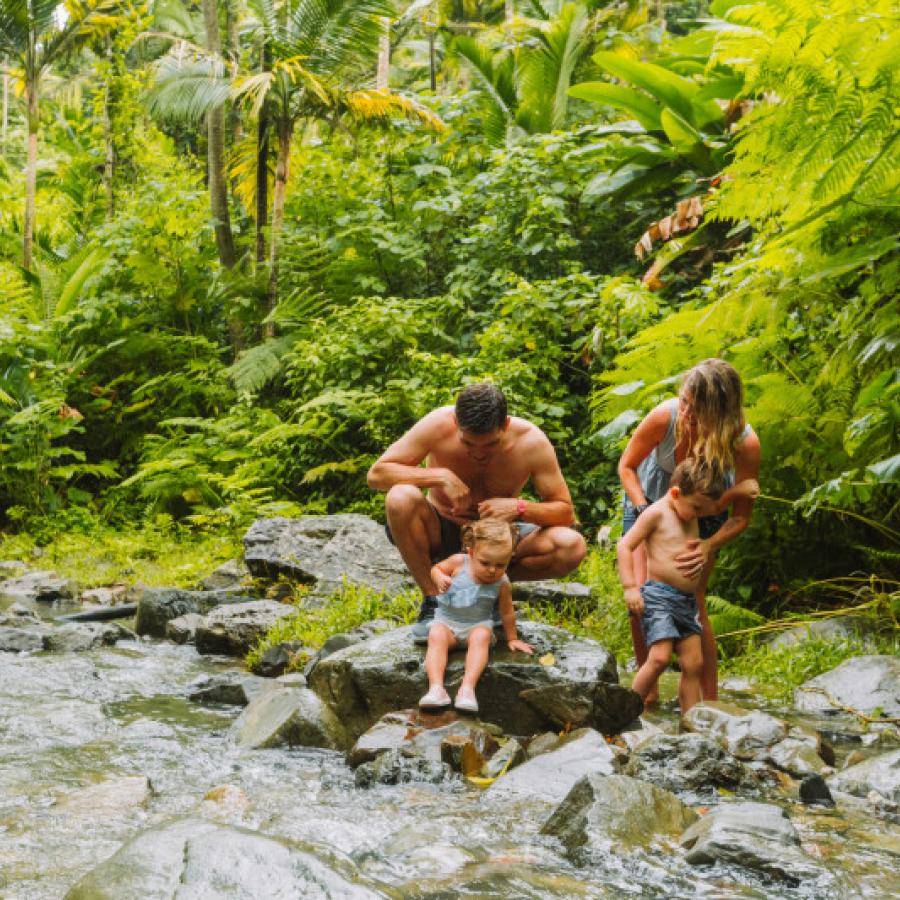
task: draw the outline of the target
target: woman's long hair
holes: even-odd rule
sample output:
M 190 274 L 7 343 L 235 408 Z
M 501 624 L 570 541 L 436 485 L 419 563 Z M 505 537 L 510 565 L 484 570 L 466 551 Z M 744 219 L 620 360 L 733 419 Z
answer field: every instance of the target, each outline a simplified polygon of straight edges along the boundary
M 723 472 L 733 469 L 736 449 L 744 428 L 743 411 L 743 389 L 740 375 L 729 363 L 717 358 L 709 358 L 701 362 L 688 371 L 682 384 L 681 393 L 688 398 L 696 425 L 696 434 L 693 445 L 688 449 L 688 456 L 703 458 L 712 466 Z M 676 438 L 679 444 L 689 428 L 680 414 L 676 421 Z

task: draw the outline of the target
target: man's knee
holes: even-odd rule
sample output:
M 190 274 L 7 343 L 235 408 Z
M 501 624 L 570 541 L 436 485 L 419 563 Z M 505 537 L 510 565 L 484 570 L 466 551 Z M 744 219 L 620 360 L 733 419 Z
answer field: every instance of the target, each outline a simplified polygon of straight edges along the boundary
M 574 529 L 564 528 L 559 530 L 554 537 L 558 553 L 563 560 L 573 568 L 579 565 L 587 553 L 587 546 L 584 537 Z
M 424 499 L 422 492 L 413 485 L 399 484 L 388 489 L 385 500 L 386 511 L 390 517 L 399 517 L 404 518 L 413 515 Z

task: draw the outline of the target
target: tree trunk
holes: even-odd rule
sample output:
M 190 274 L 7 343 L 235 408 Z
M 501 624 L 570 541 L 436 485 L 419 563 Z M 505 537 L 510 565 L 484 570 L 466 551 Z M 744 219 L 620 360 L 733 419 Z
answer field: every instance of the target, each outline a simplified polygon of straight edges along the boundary
M 289 175 L 291 142 L 293 123 L 285 117 L 279 120 L 277 129 L 278 145 L 273 200 L 270 242 L 270 269 L 268 293 L 268 310 L 274 309 L 278 299 L 278 257 L 280 232 L 283 221 L 286 187 Z M 266 323 L 265 336 L 271 338 L 274 334 L 274 323 Z
M 32 247 L 35 222 L 35 206 L 39 116 L 38 87 L 36 80 L 28 79 L 25 85 L 26 100 L 27 138 L 26 189 L 25 203 L 23 249 L 23 267 L 30 271 L 32 264 Z
M 103 127 L 105 147 L 105 159 L 103 179 L 106 196 L 106 220 L 110 221 L 114 218 L 115 208 L 114 182 L 115 168 L 115 147 L 111 119 L 111 85 L 114 65 L 111 40 L 108 34 L 106 40 L 106 54 L 108 69 L 104 93 L 103 114 Z
M 258 267 L 264 263 L 266 258 L 266 251 L 265 230 L 268 219 L 268 167 L 269 145 L 269 121 L 267 108 L 264 103 L 258 114 L 257 129 L 256 192 L 256 210 L 255 259 Z M 261 71 L 266 72 L 270 63 L 268 48 L 263 44 L 261 55 Z
M 380 17 L 381 33 L 379 37 L 379 44 L 376 77 L 376 89 L 380 91 L 389 91 L 390 47 L 390 18 L 386 17 Z
M 227 187 L 224 169 L 224 109 L 220 106 L 207 113 L 208 159 L 208 177 L 210 204 L 214 225 L 219 258 L 222 265 L 230 270 L 235 264 L 235 253 L 228 206 Z M 203 10 L 207 44 L 207 48 L 215 57 L 221 57 L 221 43 L 216 0 L 203 0 Z
M 505 4 L 504 8 L 505 14 L 505 23 L 507 27 L 509 27 L 515 15 L 515 11 L 514 0 L 505 0 Z
M 237 0 L 226 0 L 226 29 L 224 55 L 230 69 L 232 78 L 238 76 L 238 63 L 240 55 L 240 41 L 238 29 L 238 19 Z M 243 131 L 241 117 L 237 105 L 233 103 L 228 106 L 228 127 L 231 133 L 233 143 L 239 142 L 243 137 Z
M 8 134 L 9 89 L 10 79 L 8 73 L 4 71 L 3 76 L 2 103 L 2 137 L 0 137 L 0 141 L 2 141 L 2 152 L 5 157 Z

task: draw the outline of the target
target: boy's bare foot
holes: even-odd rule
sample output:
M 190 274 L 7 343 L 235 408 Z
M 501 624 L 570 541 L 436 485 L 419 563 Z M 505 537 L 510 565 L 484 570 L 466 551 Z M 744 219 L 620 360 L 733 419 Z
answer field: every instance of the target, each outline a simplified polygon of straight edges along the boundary
M 654 690 L 644 698 L 644 710 L 648 711 L 659 704 L 659 695 L 657 690 Z
M 450 696 L 442 685 L 438 685 L 430 688 L 428 692 L 420 699 L 418 704 L 420 708 L 427 709 L 441 709 L 449 706 L 451 702 Z

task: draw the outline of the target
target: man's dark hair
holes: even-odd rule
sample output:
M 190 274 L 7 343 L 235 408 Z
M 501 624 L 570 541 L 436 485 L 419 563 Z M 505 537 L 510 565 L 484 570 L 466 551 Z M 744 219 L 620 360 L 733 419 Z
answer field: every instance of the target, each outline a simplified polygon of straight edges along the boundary
M 678 464 L 673 471 L 670 481 L 670 486 L 678 486 L 684 496 L 689 496 L 696 493 L 709 497 L 715 500 L 722 496 L 726 488 L 724 475 L 717 465 L 708 463 L 701 458 L 690 458 Z
M 506 399 L 502 391 L 495 385 L 488 383 L 477 383 L 466 386 L 459 394 L 455 406 L 455 413 L 460 430 L 480 434 L 488 433 L 505 426 L 508 413 Z

